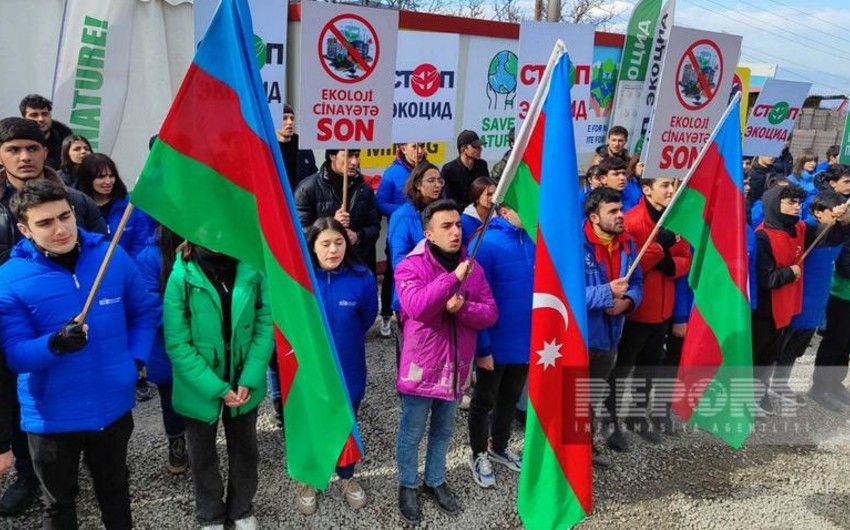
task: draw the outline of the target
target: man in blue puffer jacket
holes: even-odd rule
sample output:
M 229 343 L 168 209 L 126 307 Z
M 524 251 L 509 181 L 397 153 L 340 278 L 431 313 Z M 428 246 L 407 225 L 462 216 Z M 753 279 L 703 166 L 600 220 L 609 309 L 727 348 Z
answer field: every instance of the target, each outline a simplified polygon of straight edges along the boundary
M 607 396 L 607 381 L 616 363 L 618 344 L 621 338 L 626 314 L 639 306 L 643 295 L 643 278 L 640 268 L 636 268 L 630 279 L 626 280 L 625 276 L 638 254 L 635 242 L 629 234 L 625 232 L 622 196 L 618 191 L 605 187 L 600 187 L 589 193 L 585 205 L 587 219 L 584 225 L 585 242 L 584 253 L 588 333 L 589 373 L 591 380 L 591 396 Z M 610 459 L 599 453 L 594 444 L 593 461 L 595 466 L 603 469 L 611 466 Z M 593 409 L 600 400 L 594 397 Z
M 470 462 L 475 482 L 483 488 L 495 486 L 495 475 L 492 469 L 491 460 L 517 472 L 521 469 L 521 458 L 508 447 L 515 407 L 527 379 L 531 333 L 531 314 L 534 278 L 535 246 L 523 228 L 517 212 L 503 205 L 483 235 L 477 235 L 470 243 L 470 248 L 474 248 L 478 238 L 483 237 L 476 260 L 481 264 L 499 310 L 499 319 L 492 327 L 480 333 L 476 355 L 477 381 L 470 404 L 468 424 L 472 453 Z
M 44 528 L 77 528 L 75 501 L 81 452 L 89 468 L 105 528 L 128 528 L 132 526 L 126 458 L 129 439 L 133 429 L 132 409 L 135 404 L 136 370 L 147 361 L 155 334 L 156 299 L 148 292 L 135 264 L 122 249 L 117 248 L 84 325 L 76 321 L 110 243 L 105 238 L 78 230 L 65 187 L 40 178 L 27 183 L 10 202 L 22 232 L 28 239 L 14 247 L 10 260 L 0 268 L 0 334 L 10 370 L 17 374 L 22 430 L 28 433 L 29 445 L 45 501 Z

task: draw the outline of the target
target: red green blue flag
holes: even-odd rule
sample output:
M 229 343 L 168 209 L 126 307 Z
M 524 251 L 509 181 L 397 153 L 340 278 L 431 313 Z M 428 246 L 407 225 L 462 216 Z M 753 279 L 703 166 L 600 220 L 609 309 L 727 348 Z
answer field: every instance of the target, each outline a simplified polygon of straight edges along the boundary
M 741 447 L 752 430 L 752 375 L 751 313 L 749 300 L 746 216 L 743 172 L 741 162 L 740 103 L 737 99 L 728 109 L 716 132 L 662 222 L 663 226 L 685 238 L 695 248 L 688 280 L 694 293 L 694 303 L 683 345 L 674 410 L 689 423 L 722 439 L 735 448 Z
M 133 203 L 185 238 L 248 263 L 265 272 L 269 286 L 278 353 L 282 356 L 284 377 L 291 382 L 285 392 L 286 452 L 288 470 L 293 479 L 324 489 L 330 478 L 348 440 L 358 440 L 356 425 L 335 349 L 317 292 L 312 266 L 295 210 L 255 56 L 250 12 L 246 0 L 222 0 L 204 37 L 160 131 L 132 195 Z M 352 443 L 359 450 L 359 441 Z
M 549 90 L 539 115 L 528 117 L 535 122 L 526 124 L 532 131 L 517 174 L 508 189 L 508 196 L 517 199 L 523 221 L 534 218 L 537 238 L 528 389 L 529 403 L 523 464 L 519 482 L 518 510 L 525 527 L 532 530 L 562 529 L 572 527 L 588 516 L 592 509 L 592 453 L 589 426 L 589 404 L 578 399 L 587 392 L 578 385 L 586 385 L 588 376 L 587 323 L 583 253 L 583 234 L 580 224 L 563 221 L 580 218 L 579 193 L 570 92 L 570 60 L 565 52 L 556 62 L 547 86 L 541 86 L 538 90 Z M 530 204 L 522 217 L 522 204 Z

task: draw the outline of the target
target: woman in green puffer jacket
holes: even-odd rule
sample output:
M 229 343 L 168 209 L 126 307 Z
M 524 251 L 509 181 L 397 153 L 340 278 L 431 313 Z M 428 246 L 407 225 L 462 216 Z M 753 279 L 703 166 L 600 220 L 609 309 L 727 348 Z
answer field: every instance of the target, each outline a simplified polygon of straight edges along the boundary
M 175 411 L 186 418 L 186 434 L 190 465 L 195 490 L 196 516 L 202 528 L 223 530 L 226 520 L 233 521 L 238 530 L 257 528 L 252 503 L 257 487 L 258 452 L 256 434 L 257 409 L 266 392 L 266 371 L 273 349 L 273 332 L 271 312 L 263 274 L 246 264 L 204 248 L 186 244 L 176 260 L 164 293 L 163 320 L 166 349 L 173 366 L 173 388 L 172 403 Z M 228 483 L 226 500 L 216 449 L 216 439 L 219 417 L 224 425 L 228 454 Z

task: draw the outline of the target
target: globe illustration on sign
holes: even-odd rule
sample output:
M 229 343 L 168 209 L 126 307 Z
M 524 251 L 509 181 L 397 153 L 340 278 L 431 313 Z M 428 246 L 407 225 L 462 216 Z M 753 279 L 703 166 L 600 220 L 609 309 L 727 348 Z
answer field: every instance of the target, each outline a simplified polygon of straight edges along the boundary
M 488 68 L 487 77 L 487 93 L 491 109 L 500 108 L 506 109 L 513 107 L 513 103 L 517 87 L 518 59 L 515 53 L 508 50 L 500 50 L 491 60 Z M 500 96 L 503 96 L 500 104 Z

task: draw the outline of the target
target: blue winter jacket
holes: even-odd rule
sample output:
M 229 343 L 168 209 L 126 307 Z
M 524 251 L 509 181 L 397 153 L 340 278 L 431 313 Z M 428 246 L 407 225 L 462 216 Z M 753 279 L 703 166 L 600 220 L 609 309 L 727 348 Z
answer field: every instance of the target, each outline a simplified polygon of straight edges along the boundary
M 464 210 L 461 216 L 462 230 L 462 240 L 464 245 L 470 248 L 469 243 L 483 225 L 483 221 L 480 217 L 474 205 L 468 205 Z
M 355 269 L 344 267 L 330 272 L 319 269 L 315 271 L 319 289 L 339 357 L 342 370 L 351 400 L 355 402 L 362 400 L 365 394 L 367 371 L 365 345 L 365 334 L 374 323 L 378 310 L 376 278 L 367 268 L 360 266 Z
M 166 384 L 171 384 L 173 378 L 171 362 L 166 353 L 162 325 L 162 294 L 160 290 L 160 277 L 162 266 L 162 258 L 160 248 L 156 237 L 150 237 L 145 248 L 135 259 L 149 292 L 158 299 L 155 314 L 157 322 L 157 332 L 146 368 L 147 378 L 154 383 L 159 385 Z
M 623 211 L 627 212 L 641 202 L 644 195 L 639 180 L 635 178 L 628 178 L 624 190 L 622 191 L 623 203 Z
M 531 318 L 534 280 L 535 246 L 524 230 L 513 226 L 503 218 L 493 218 L 483 238 L 476 260 L 481 265 L 496 302 L 500 317 L 492 327 L 479 333 L 476 356 L 482 357 L 492 354 L 494 363 L 499 365 L 514 364 L 528 364 L 531 335 Z M 474 247 L 480 233 L 471 240 L 470 248 Z
M 611 280 L 607 276 L 607 272 L 604 267 L 599 266 L 596 260 L 595 246 L 584 236 L 584 252 L 586 296 L 588 323 L 588 348 L 608 352 L 618 345 L 621 337 L 626 314 L 611 316 L 605 314 L 604 310 L 614 306 L 614 298 L 608 285 Z M 642 300 L 643 292 L 643 277 L 639 266 L 630 278 L 629 287 L 626 296 L 633 301 L 633 310 L 639 306 Z M 620 270 L 618 277 L 624 277 L 639 253 L 634 241 L 629 241 L 629 252 L 621 251 L 621 258 Z
M 835 246 L 818 246 L 805 258 L 803 269 L 803 294 L 802 311 L 791 320 L 791 329 L 806 330 L 816 329 L 824 323 L 826 308 L 830 292 L 831 283 L 836 261 L 843 248 L 843 244 Z
M 152 219 L 140 210 L 134 209 L 126 225 L 120 241 L 120 245 L 131 257 L 135 257 L 146 248 L 148 239 L 152 236 L 154 223 Z M 105 219 L 107 224 L 110 237 L 115 233 L 119 225 L 121 219 L 129 203 L 129 196 L 122 199 L 116 199 L 113 203 Z
M 421 217 L 421 212 L 409 201 L 398 208 L 390 220 L 387 238 L 391 253 L 390 257 L 393 269 L 407 256 L 424 237 L 424 232 Z
M 379 211 L 389 219 L 395 211 L 409 201 L 408 197 L 404 194 L 404 188 L 409 176 L 412 171 L 411 167 L 399 158 L 396 158 L 392 164 L 385 170 L 381 179 L 376 195 L 377 202 Z
M 677 279 L 675 285 L 674 310 L 673 308 L 672 323 L 679 324 L 687 323 L 689 320 L 694 300 L 694 294 L 689 284 L 687 275 Z
M 82 350 L 65 354 L 52 353 L 48 345 L 50 337 L 81 311 L 109 245 L 108 239 L 100 235 L 89 234 L 80 229 L 81 252 L 73 274 L 45 256 L 28 240 L 21 241 L 13 250 L 11 258 L 0 270 L 0 333 L 9 368 L 18 375 L 18 391 L 21 408 L 21 426 L 24 431 L 41 434 L 102 430 L 132 410 L 135 404 L 135 385 L 138 375 L 136 362 L 147 363 L 156 329 L 157 299 L 150 294 L 136 265 L 123 249 L 116 250 L 88 316 L 88 344 Z

